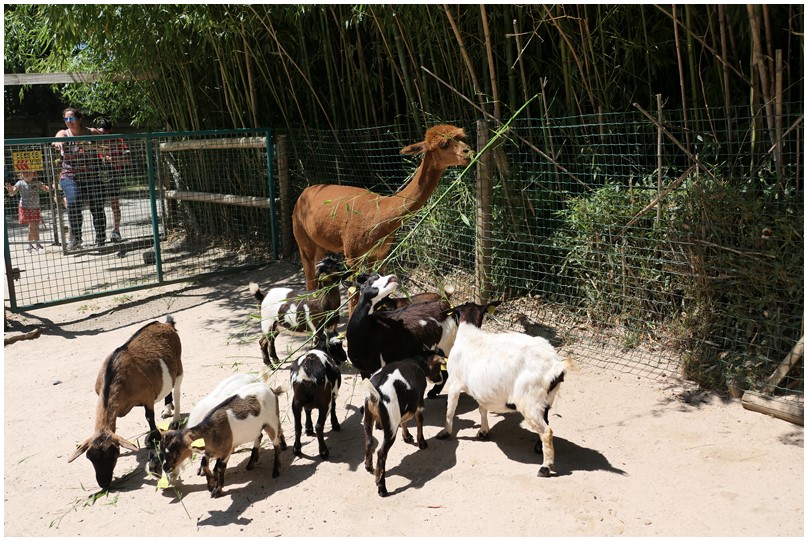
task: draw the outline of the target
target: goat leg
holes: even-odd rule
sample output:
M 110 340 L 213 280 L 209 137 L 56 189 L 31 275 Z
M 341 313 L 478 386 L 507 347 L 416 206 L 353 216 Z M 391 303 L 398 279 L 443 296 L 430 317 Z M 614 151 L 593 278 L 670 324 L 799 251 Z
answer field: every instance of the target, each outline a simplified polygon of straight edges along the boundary
M 368 408 L 366 406 L 364 413 L 363 422 L 365 439 L 364 437 L 365 449 L 365 468 L 367 471 L 372 473 L 374 471 L 373 466 L 372 454 L 373 448 L 373 440 L 372 433 L 374 421 L 373 417 Z
M 312 413 L 310 408 L 307 408 L 305 412 L 306 413 L 305 432 L 307 436 L 313 436 L 315 433 L 312 420 Z
M 425 439 L 423 435 L 423 411 L 424 411 L 423 407 L 419 407 L 416 412 L 416 416 L 417 438 L 419 449 L 424 449 L 428 447 L 428 444 Z
M 147 436 L 148 446 L 156 450 L 160 441 L 160 434 L 157 428 L 155 420 L 155 414 L 154 410 L 144 405 L 145 414 L 150 430 Z
M 330 411 L 331 427 L 333 431 L 340 431 L 341 427 L 336 413 L 336 399 L 332 397 L 330 404 Z
M 262 436 L 260 432 L 254 443 L 251 453 L 250 458 L 246 467 L 247 470 L 250 470 L 254 469 L 256 463 L 257 463 L 259 456 L 260 445 Z
M 295 438 L 293 449 L 296 456 L 300 456 L 302 447 L 301 439 L 302 427 L 302 407 L 300 403 L 296 401 L 293 401 L 292 408 L 294 420 Z
M 329 455 L 329 451 L 325 443 L 324 436 L 324 426 L 325 420 L 328 414 L 328 405 L 319 409 L 319 414 L 316 426 L 316 431 L 319 447 L 319 453 L 322 459 L 327 459 Z
M 490 430 L 488 422 L 488 411 L 480 405 L 479 412 L 481 417 L 480 424 L 480 429 L 477 434 L 477 438 L 481 440 L 487 440 Z
M 215 482 L 211 489 L 211 497 L 216 498 L 223 495 L 224 475 L 227 463 L 226 459 L 218 459 L 214 468 L 213 476 L 215 477 Z M 210 479 L 207 486 L 211 487 Z
M 378 494 L 382 497 L 386 497 L 388 493 L 386 486 L 385 472 L 386 468 L 386 458 L 391 447 L 395 440 L 395 432 L 392 428 L 390 429 L 384 431 L 384 438 L 380 445 L 377 455 L 377 462 L 375 470 L 376 483 L 378 490 Z
M 445 427 L 436 436 L 437 439 L 445 439 L 452 436 L 453 420 L 459 399 L 459 392 L 451 387 L 447 394 L 447 405 L 445 423 Z
M 414 441 L 412 436 L 408 430 L 407 425 L 407 421 L 402 421 L 404 422 L 401 422 L 400 426 L 402 430 L 402 437 L 403 441 L 407 443 L 411 443 Z

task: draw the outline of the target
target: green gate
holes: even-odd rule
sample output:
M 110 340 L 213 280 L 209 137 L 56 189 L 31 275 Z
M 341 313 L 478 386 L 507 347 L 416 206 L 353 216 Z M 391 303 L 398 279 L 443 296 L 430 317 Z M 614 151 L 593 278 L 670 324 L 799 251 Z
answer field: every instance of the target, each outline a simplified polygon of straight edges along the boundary
M 108 295 L 262 265 L 278 257 L 279 235 L 271 130 L 238 130 L 89 136 L 84 138 L 53 138 L 5 140 L 4 171 L 6 188 L 23 178 L 40 181 L 49 190 L 39 189 L 40 222 L 20 224 L 19 197 L 4 190 L 4 253 L 6 273 L 6 296 L 13 312 Z M 79 213 L 74 210 L 72 231 L 60 184 L 63 157 L 58 145 L 64 144 L 74 165 L 79 163 L 83 203 Z M 73 237 L 81 237 L 82 245 L 70 246 Z M 103 236 L 105 242 L 98 246 L 94 240 Z M 81 228 L 75 225 L 80 214 Z

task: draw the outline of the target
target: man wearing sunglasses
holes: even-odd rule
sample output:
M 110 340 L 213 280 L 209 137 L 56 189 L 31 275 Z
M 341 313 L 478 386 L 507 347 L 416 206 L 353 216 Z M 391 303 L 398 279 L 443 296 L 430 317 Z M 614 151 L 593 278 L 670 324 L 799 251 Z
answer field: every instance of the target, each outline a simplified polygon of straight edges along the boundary
M 100 160 L 94 142 L 78 141 L 61 142 L 53 143 L 61 152 L 60 187 L 66 202 L 70 232 L 70 238 L 67 249 L 76 249 L 82 246 L 82 208 L 85 203 L 89 204 L 96 236 L 95 242 L 97 247 L 103 246 L 106 240 L 106 219 L 102 186 L 100 180 Z M 84 128 L 83 123 L 83 115 L 76 108 L 68 108 L 63 111 L 63 119 L 67 128 L 58 131 L 55 137 L 81 137 L 100 133 L 94 128 Z

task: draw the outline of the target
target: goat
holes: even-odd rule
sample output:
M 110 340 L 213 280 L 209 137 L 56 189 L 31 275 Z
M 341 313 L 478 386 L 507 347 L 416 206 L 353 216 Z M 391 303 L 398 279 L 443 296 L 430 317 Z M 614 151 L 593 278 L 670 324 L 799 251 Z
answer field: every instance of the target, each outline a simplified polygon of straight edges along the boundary
M 265 383 L 260 381 L 242 387 L 208 412 L 199 423 L 182 429 L 165 431 L 161 435 L 160 458 L 166 472 L 171 476 L 176 477 L 175 469 L 193 454 L 191 445 L 194 440 L 201 438 L 205 439 L 204 464 L 203 472 L 212 498 L 223 495 L 224 473 L 230 456 L 237 446 L 249 442 L 255 442 L 246 469 L 253 469 L 257 460 L 262 432 L 266 433 L 272 442 L 274 449 L 273 478 L 279 477 L 281 462 L 281 450 L 286 447 L 280 422 L 278 396 L 284 392 L 281 388 L 270 389 Z M 212 458 L 218 459 L 212 473 L 207 465 Z
M 265 296 L 256 283 L 249 283 L 250 291 L 261 304 L 261 316 L 262 336 L 259 341 L 264 363 L 268 366 L 279 361 L 275 347 L 275 339 L 279 326 L 295 332 L 309 331 L 323 339 L 330 333 L 334 333 L 339 322 L 340 295 L 338 283 L 348 274 L 344 264 L 331 257 L 325 257 L 316 266 L 317 279 L 320 288 L 325 288 L 325 291 L 315 290 L 303 292 L 284 287 L 271 288 Z
M 407 185 L 393 195 L 385 196 L 354 186 L 327 184 L 313 185 L 304 189 L 295 203 L 292 216 L 293 233 L 298 246 L 308 289 L 316 288 L 315 262 L 329 252 L 345 254 L 347 266 L 354 269 L 360 258 L 365 258 L 366 263 L 383 260 L 391 249 L 395 233 L 405 220 L 424 205 L 436 188 L 445 170 L 452 166 L 469 166 L 474 153 L 465 142 L 465 130 L 449 125 L 437 125 L 427 130 L 423 141 L 404 147 L 400 152 L 405 155 L 425 155 Z
M 549 411 L 564 379 L 569 363 L 561 360 L 556 351 L 546 339 L 514 332 L 502 333 L 485 332 L 481 328 L 484 314 L 493 310 L 501 301 L 495 301 L 484 305 L 466 303 L 447 311 L 457 316 L 459 323 L 455 344 L 448 359 L 447 406 L 445 427 L 437 436 L 440 440 L 451 436 L 454 416 L 460 392 L 465 392 L 478 402 L 481 419 L 478 438 L 487 439 L 489 430 L 487 411 L 498 413 L 517 411 L 523 415 L 525 428 L 539 434 L 540 439 L 535 448 L 537 453 L 543 452 L 543 461 L 538 473 L 540 477 L 549 477 L 554 467 L 553 433 L 549 425 Z
M 295 433 L 294 453 L 300 457 L 301 453 L 302 410 L 306 412 L 306 434 L 310 436 L 316 432 L 319 448 L 319 455 L 324 459 L 330 455 L 323 436 L 325 419 L 329 412 L 332 430 L 337 431 L 341 429 L 336 413 L 336 400 L 341 384 L 341 376 L 339 365 L 346 359 L 344 351 L 340 346 L 341 356 L 334 358 L 328 352 L 315 348 L 300 356 L 290 367 L 290 383 L 293 390 L 292 410 L 294 415 Z M 316 407 L 319 413 L 316 426 L 312 427 L 312 411 Z
M 99 397 L 96 409 L 95 433 L 80 444 L 67 461 L 72 461 L 85 452 L 94 466 L 97 483 L 103 488 L 108 488 L 112 482 L 113 471 L 120 453 L 121 446 L 133 451 L 139 450 L 135 445 L 116 433 L 116 418 L 125 416 L 134 407 L 143 405 L 150 430 L 148 440 L 153 448 L 160 439 L 154 416 L 154 403 L 165 397 L 168 408 L 163 416 L 173 415 L 173 422 L 178 424 L 180 412 L 180 388 L 183 377 L 180 338 L 176 331 L 174 319 L 169 315 L 164 323 L 152 322 L 135 332 L 124 345 L 120 346 L 105 359 L 96 379 L 95 390 Z M 172 389 L 176 394 L 176 404 L 171 403 Z
M 399 425 L 402 429 L 402 436 L 405 442 L 412 443 L 413 439 L 406 426 L 407 422 L 414 417 L 416 421 L 418 449 L 425 449 L 428 445 L 423 436 L 423 422 L 424 394 L 427 378 L 437 383 L 442 381 L 441 367 L 444 362 L 443 358 L 433 352 L 425 352 L 416 356 L 387 364 L 362 383 L 365 393 L 364 404 L 365 466 L 366 470 L 375 474 L 376 483 L 379 495 L 383 497 L 388 495 L 385 479 L 386 459 L 389 451 L 395 440 Z M 372 456 L 372 430 L 375 421 L 381 427 L 383 436 L 378 449 L 376 467 L 374 471 Z
M 444 300 L 412 304 L 403 308 L 386 311 L 374 311 L 374 307 L 383 299 L 396 290 L 398 282 L 396 275 L 380 276 L 373 272 L 361 285 L 359 294 L 360 300 L 347 325 L 348 357 L 364 379 L 386 364 L 419 354 L 425 350 L 440 350 L 445 354 L 451 351 L 457 328 L 456 320 L 443 314 L 449 307 L 449 302 Z

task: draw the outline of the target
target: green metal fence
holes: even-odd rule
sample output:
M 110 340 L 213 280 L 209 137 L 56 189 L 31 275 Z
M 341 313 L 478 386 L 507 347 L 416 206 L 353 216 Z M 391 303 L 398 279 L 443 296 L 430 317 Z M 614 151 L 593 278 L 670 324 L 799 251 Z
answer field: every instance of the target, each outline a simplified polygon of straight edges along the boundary
M 19 196 L 4 195 L 5 262 L 7 270 L 6 294 L 12 310 L 28 309 L 105 295 L 257 265 L 277 256 L 278 234 L 272 170 L 272 148 L 269 130 L 235 130 L 182 133 L 166 133 L 15 140 L 4 141 L 4 166 L 6 182 L 16 183 L 26 170 L 51 189 L 39 195 L 41 223 L 33 225 L 19 223 Z M 63 154 L 54 144 L 65 144 L 69 164 L 78 170 L 81 203 L 71 225 L 70 210 L 62 198 L 70 190 L 61 179 Z M 28 240 L 33 228 L 39 235 L 39 242 Z M 83 240 L 80 245 L 70 245 L 73 238 Z M 75 217 L 81 215 L 80 227 Z

